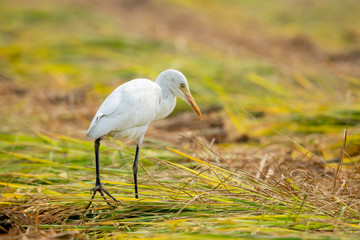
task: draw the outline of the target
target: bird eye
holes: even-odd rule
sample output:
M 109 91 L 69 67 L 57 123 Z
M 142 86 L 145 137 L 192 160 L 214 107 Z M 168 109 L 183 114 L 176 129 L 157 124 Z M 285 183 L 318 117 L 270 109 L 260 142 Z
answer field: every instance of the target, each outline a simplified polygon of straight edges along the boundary
M 185 88 L 185 84 L 181 83 L 180 86 L 181 88 Z

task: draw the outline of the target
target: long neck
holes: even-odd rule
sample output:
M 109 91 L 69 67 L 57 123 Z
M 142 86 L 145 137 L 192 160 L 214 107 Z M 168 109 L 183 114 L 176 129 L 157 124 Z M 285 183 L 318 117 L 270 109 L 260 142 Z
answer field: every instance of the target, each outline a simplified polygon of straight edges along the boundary
M 156 119 L 160 119 L 164 118 L 170 114 L 173 110 L 175 108 L 176 102 L 176 98 L 174 94 L 171 91 L 167 84 L 162 81 L 158 79 L 157 78 L 156 83 L 160 86 L 162 94 L 160 105 L 159 105 Z

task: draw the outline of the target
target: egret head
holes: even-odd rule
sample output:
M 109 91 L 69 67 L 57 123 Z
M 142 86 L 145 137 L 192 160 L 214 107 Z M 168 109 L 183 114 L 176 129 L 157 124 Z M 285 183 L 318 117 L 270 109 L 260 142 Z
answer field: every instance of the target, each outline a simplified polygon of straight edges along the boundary
M 172 93 L 186 102 L 193 108 L 200 118 L 201 120 L 202 116 L 200 110 L 197 105 L 190 92 L 189 86 L 187 81 L 184 75 L 180 72 L 176 70 L 170 69 L 159 74 L 157 78 L 156 82 L 167 85 Z

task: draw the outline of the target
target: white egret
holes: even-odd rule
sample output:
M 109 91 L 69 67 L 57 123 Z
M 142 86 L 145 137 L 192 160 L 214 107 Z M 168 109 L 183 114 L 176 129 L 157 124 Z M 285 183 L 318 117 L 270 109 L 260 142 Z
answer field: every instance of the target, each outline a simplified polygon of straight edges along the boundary
M 138 198 L 137 174 L 139 149 L 149 125 L 152 121 L 164 118 L 172 112 L 176 104 L 176 96 L 187 102 L 195 111 L 201 119 L 202 115 L 190 92 L 188 83 L 184 75 L 180 71 L 169 69 L 159 74 L 155 82 L 143 78 L 135 79 L 121 85 L 117 88 L 107 97 L 98 110 L 93 119 L 87 132 L 87 137 L 95 139 L 94 143 L 96 167 L 96 180 L 95 187 L 91 189 L 93 194 L 89 206 L 98 191 L 106 201 L 104 193 L 114 200 L 118 202 L 102 185 L 100 180 L 99 159 L 99 150 L 100 142 L 103 137 L 110 136 L 116 138 L 125 138 L 136 140 L 136 151 L 133 166 L 133 173 L 135 188 L 135 198 Z

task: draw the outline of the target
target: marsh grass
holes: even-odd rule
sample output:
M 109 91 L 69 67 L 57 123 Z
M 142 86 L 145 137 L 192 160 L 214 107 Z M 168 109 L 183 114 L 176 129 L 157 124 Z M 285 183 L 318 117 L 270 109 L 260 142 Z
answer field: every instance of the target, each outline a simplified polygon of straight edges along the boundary
M 356 197 L 359 193 L 355 178 L 349 174 L 351 170 L 340 169 L 334 174 L 335 169 L 329 169 L 327 176 L 314 176 L 304 173 L 299 177 L 283 172 L 282 176 L 277 175 L 258 177 L 239 168 L 217 164 L 211 159 L 201 159 L 172 148 L 164 151 L 165 155 L 147 156 L 147 147 L 144 147 L 139 174 L 140 180 L 140 199 L 136 200 L 133 196 L 131 165 L 131 150 L 117 147 L 102 147 L 102 177 L 106 187 L 123 204 L 110 207 L 98 196 L 90 209 L 85 209 L 90 197 L 89 189 L 94 185 L 94 170 L 90 143 L 63 136 L 45 136 L 41 134 L 33 137 L 18 135 L 10 135 L 2 136 L 1 144 L 2 148 L 1 158 L 10 161 L 1 170 L 2 197 L 1 202 L 2 213 L 9 217 L 15 228 L 20 231 L 30 227 L 36 229 L 52 229 L 58 232 L 75 231 L 80 239 L 91 236 L 95 238 L 152 238 L 156 239 L 183 238 L 220 238 L 225 237 L 240 238 L 277 238 L 281 236 L 297 239 L 337 239 L 345 233 L 350 237 L 358 236 L 360 219 L 359 211 L 360 203 Z M 119 151 L 123 152 L 124 159 L 114 161 Z M 339 182 L 335 188 L 329 183 L 333 181 Z M 35 153 L 30 149 L 37 149 Z

